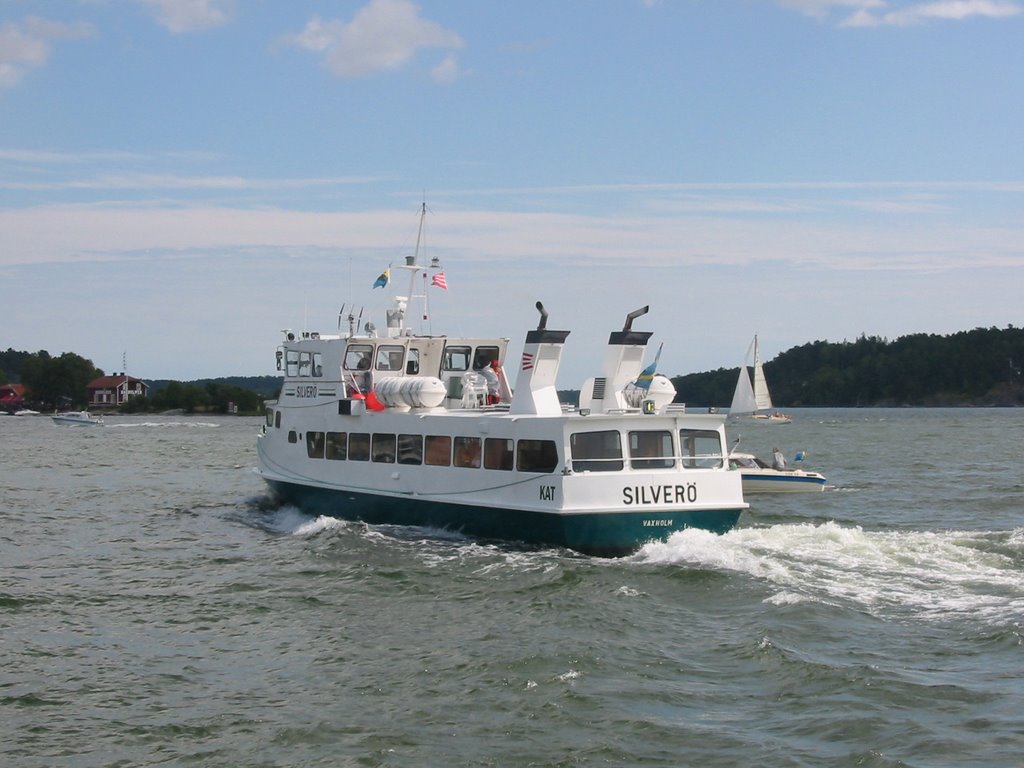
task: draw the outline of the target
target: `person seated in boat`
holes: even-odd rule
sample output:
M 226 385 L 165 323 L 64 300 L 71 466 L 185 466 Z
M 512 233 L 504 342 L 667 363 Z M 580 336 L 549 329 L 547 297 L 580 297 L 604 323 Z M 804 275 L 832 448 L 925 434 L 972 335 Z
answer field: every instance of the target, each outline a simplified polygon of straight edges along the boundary
M 776 446 L 772 451 L 773 461 L 772 468 L 776 470 L 784 470 L 787 468 L 785 458 L 779 449 Z
M 500 402 L 499 389 L 499 381 L 497 373 L 495 369 L 498 364 L 496 359 L 489 359 L 481 358 L 478 354 L 478 359 L 474 361 L 474 370 L 484 378 L 487 390 L 486 397 L 486 404 L 493 405 Z
M 497 360 L 498 355 L 498 351 L 497 347 L 478 347 L 475 352 L 472 366 L 473 370 L 480 371 L 486 368 L 490 367 L 491 363 Z

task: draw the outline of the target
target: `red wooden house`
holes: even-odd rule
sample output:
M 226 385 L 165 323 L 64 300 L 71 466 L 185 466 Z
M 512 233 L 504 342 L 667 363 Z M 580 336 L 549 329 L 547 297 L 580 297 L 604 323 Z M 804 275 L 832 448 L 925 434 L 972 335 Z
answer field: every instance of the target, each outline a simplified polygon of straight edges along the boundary
M 88 405 L 92 408 L 113 408 L 123 404 L 133 397 L 146 397 L 149 387 L 141 380 L 123 373 L 115 374 L 98 378 L 87 384 Z
M 9 384 L 0 385 L 0 411 L 5 411 L 12 413 L 25 407 L 24 403 L 25 401 L 26 388 L 20 384 Z

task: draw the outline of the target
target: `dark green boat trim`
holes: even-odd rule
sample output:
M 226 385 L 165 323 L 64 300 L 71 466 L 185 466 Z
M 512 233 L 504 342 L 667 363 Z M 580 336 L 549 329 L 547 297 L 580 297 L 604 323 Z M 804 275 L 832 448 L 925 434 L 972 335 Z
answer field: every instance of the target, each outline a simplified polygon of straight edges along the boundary
M 375 524 L 409 525 L 454 530 L 471 536 L 566 547 L 588 555 L 614 557 L 632 554 L 649 541 L 666 539 L 673 532 L 691 527 L 723 534 L 736 525 L 743 509 L 689 510 L 564 514 L 456 504 L 409 497 L 396 497 L 322 488 L 267 479 L 268 484 L 281 500 L 297 507 L 307 513 Z

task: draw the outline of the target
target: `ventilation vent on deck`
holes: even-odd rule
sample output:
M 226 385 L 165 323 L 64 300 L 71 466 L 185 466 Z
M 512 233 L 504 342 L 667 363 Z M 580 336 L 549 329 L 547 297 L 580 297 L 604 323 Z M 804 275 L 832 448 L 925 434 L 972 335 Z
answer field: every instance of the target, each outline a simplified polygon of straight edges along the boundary
M 592 400 L 603 400 L 605 396 L 606 381 L 605 377 L 597 377 L 594 381 L 592 396 Z

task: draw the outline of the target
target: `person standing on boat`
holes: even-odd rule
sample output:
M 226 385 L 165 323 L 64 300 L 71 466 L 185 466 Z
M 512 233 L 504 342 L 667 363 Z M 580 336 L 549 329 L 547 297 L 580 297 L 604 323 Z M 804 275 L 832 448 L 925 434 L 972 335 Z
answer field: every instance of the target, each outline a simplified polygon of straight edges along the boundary
M 500 383 L 497 371 L 498 362 L 496 359 L 492 361 L 480 371 L 486 381 L 487 387 L 487 401 L 488 405 L 493 405 L 499 403 L 501 399 L 499 393 Z
M 786 470 L 786 461 L 781 451 L 775 446 L 772 451 L 773 459 L 773 469 L 780 470 Z

